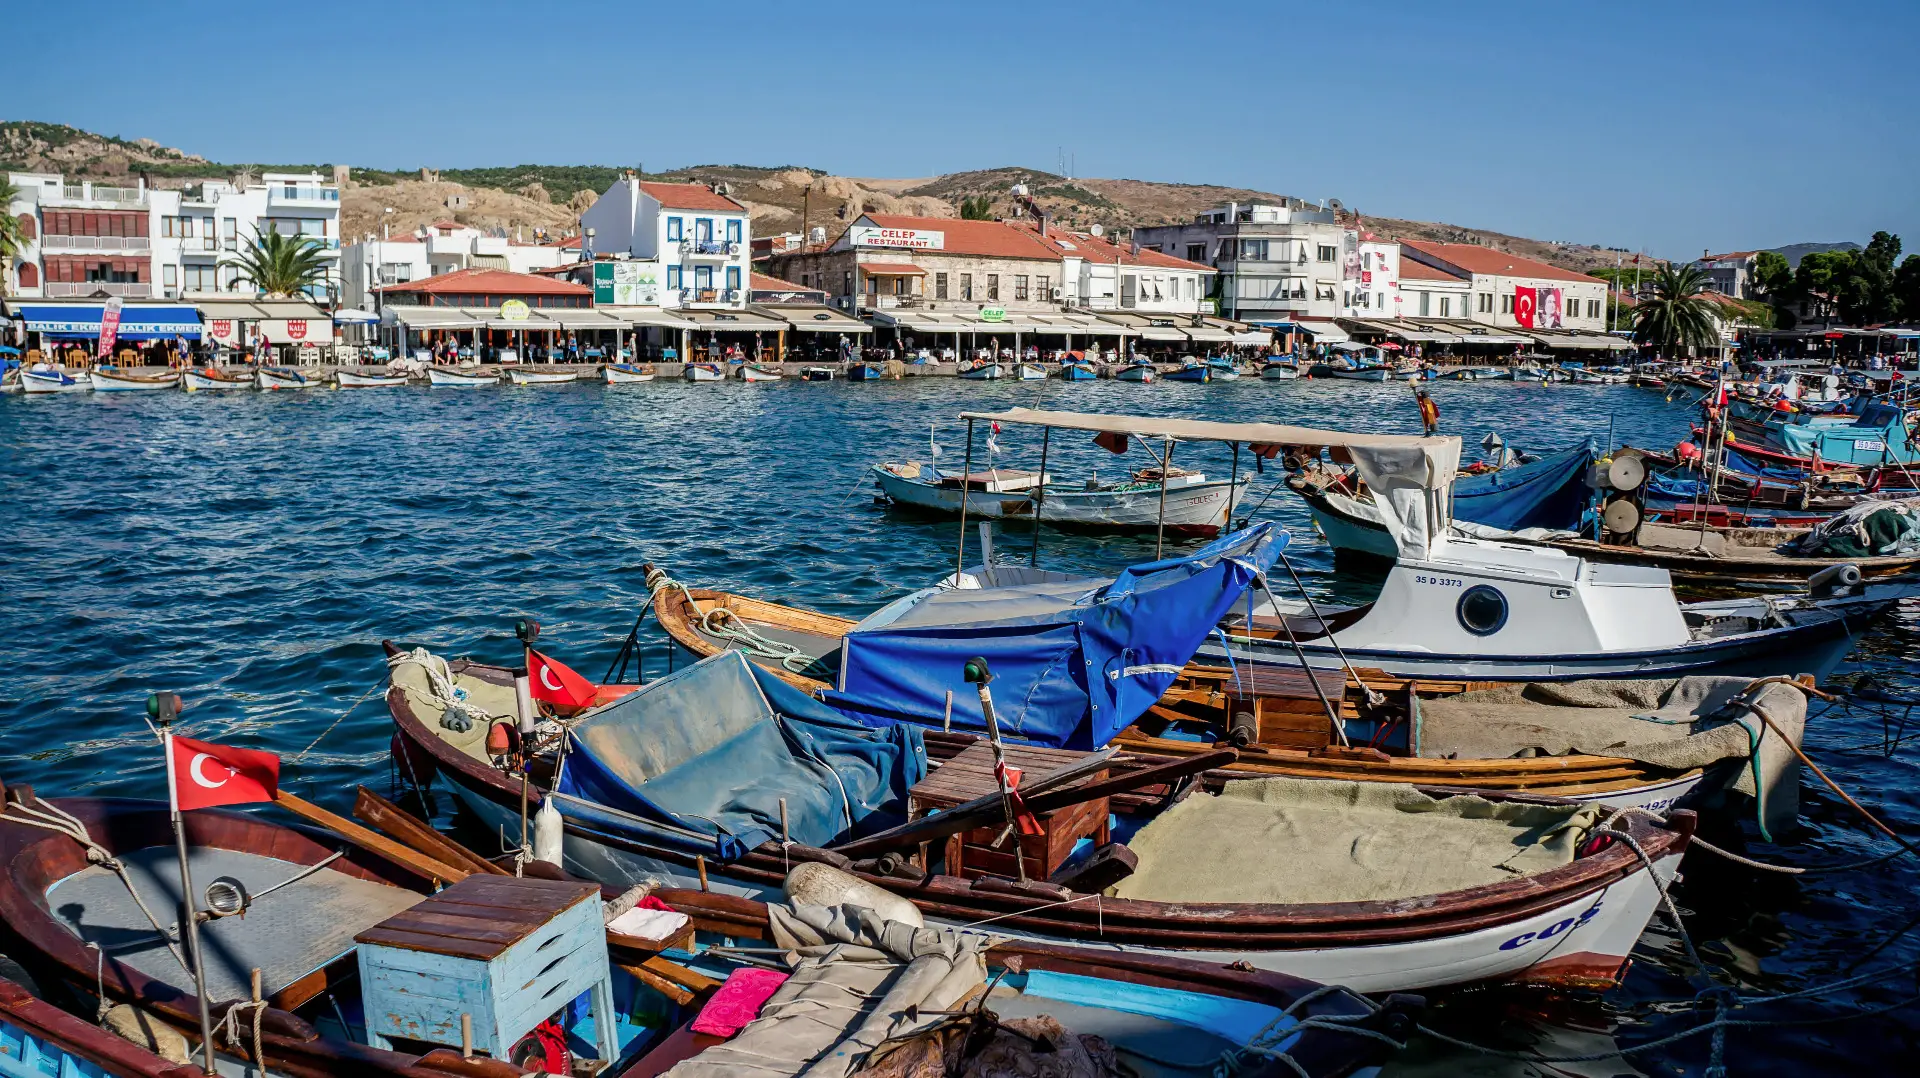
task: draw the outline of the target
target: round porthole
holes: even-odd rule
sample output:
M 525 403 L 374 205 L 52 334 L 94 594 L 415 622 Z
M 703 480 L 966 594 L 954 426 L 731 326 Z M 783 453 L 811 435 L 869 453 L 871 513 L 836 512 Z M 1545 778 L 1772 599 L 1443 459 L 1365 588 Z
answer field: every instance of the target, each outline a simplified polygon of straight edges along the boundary
M 1489 636 L 1500 630 L 1508 618 L 1508 602 L 1500 591 L 1489 585 L 1476 585 L 1466 590 L 1458 601 L 1456 615 L 1463 628 L 1477 636 Z

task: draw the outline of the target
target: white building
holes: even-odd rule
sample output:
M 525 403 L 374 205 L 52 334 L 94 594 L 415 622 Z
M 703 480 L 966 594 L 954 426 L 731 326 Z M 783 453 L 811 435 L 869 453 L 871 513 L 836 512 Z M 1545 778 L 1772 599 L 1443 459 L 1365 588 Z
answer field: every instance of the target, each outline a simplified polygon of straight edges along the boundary
M 1475 245 L 1408 240 L 1401 243 L 1405 257 L 1464 281 L 1470 294 L 1470 309 L 1464 316 L 1485 325 L 1501 328 L 1544 331 L 1571 330 L 1598 334 L 1606 332 L 1606 281 L 1525 257 Z
M 342 252 L 343 305 L 359 309 L 370 309 L 375 302 L 374 287 L 407 283 L 463 269 L 492 269 L 524 274 L 555 267 L 579 258 L 578 247 L 570 243 L 525 243 L 503 235 L 494 235 L 451 221 L 440 221 L 396 239 L 369 237 L 347 245 Z
M 1341 314 L 1345 261 L 1343 253 L 1349 232 L 1336 221 L 1336 210 L 1289 198 L 1283 203 L 1230 204 L 1201 213 L 1191 223 L 1133 229 L 1133 238 L 1146 250 L 1156 250 L 1189 262 L 1210 265 L 1219 272 L 1219 313 L 1242 320 L 1285 321 L 1301 315 L 1329 319 Z
M 1455 274 L 1407 257 L 1401 264 L 1399 315 L 1406 318 L 1463 320 L 1468 318 L 1472 300 L 1471 277 Z
M 659 265 L 662 307 L 723 308 L 744 309 L 749 295 L 751 229 L 748 208 L 727 196 L 724 186 L 645 182 L 630 174 L 615 182 L 580 218 L 585 259 L 610 254 Z
M 1346 243 L 1352 246 L 1358 258 L 1357 274 L 1343 268 L 1341 316 L 1371 319 L 1395 319 L 1402 314 L 1401 252 L 1399 243 L 1378 240 L 1349 229 Z

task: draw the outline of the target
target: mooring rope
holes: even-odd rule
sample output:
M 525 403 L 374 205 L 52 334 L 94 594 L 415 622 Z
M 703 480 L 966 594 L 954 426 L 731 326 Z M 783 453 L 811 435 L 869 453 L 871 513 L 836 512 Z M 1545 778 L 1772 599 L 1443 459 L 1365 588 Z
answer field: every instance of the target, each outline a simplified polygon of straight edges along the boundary
M 654 566 L 648 570 L 643 582 L 652 594 L 668 588 L 678 589 L 695 617 L 696 627 L 705 634 L 738 645 L 738 649 L 762 658 L 778 661 L 783 668 L 796 673 L 804 672 L 817 661 L 816 657 L 789 643 L 767 637 L 743 624 L 733 612 L 721 607 L 702 612 L 687 587 Z
M 191 973 L 192 968 L 173 940 L 168 930 L 162 925 L 141 896 L 122 862 L 107 849 L 94 841 L 83 822 L 48 802 L 39 799 L 34 807 L 21 802 L 13 802 L 0 809 L 0 819 L 62 834 L 83 847 L 88 861 L 114 872 L 127 888 L 131 897 L 184 971 Z M 16 810 L 21 814 L 10 816 Z

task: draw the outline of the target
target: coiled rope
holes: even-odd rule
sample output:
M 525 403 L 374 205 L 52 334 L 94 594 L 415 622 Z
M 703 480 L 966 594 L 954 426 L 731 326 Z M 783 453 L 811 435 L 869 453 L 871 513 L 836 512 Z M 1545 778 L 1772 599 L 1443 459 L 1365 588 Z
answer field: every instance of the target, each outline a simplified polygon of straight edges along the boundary
M 405 665 L 417 665 L 423 670 L 428 682 L 428 690 L 424 692 L 411 686 L 402 685 L 402 690 L 423 696 L 443 709 L 439 722 L 444 728 L 457 732 L 467 732 L 477 723 L 486 724 L 496 720 L 508 720 L 509 716 L 491 714 L 467 701 L 454 686 L 452 673 L 446 660 L 424 648 L 416 648 L 409 652 L 388 656 L 389 670 L 396 670 Z
M 817 661 L 816 657 L 789 643 L 767 637 L 742 623 L 732 611 L 719 607 L 702 612 L 687 587 L 657 567 L 650 567 L 644 578 L 644 585 L 653 594 L 668 588 L 678 589 L 694 616 L 694 624 L 702 633 L 737 646 L 737 650 L 762 658 L 775 661 L 790 672 L 803 673 Z
M 49 802 L 37 799 L 34 805 L 18 802 L 8 803 L 0 812 L 0 819 L 61 834 L 71 839 L 83 848 L 88 861 L 114 872 L 127 888 L 131 897 L 184 971 L 191 973 L 192 968 L 174 941 L 169 930 L 161 925 L 138 891 L 124 865 L 111 851 L 94 841 L 83 822 Z

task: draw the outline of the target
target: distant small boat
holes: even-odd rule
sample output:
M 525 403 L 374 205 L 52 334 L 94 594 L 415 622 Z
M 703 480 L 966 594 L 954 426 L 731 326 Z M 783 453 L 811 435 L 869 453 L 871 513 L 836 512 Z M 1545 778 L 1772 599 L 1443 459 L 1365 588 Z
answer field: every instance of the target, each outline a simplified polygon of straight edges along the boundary
M 801 369 L 800 375 L 803 380 L 810 381 L 829 381 L 834 380 L 836 371 L 832 368 L 823 366 L 808 366 Z
M 1392 377 L 1397 380 L 1417 381 L 1434 379 L 1437 375 L 1430 369 L 1419 367 L 1409 367 L 1393 370 Z
M 695 363 L 684 366 L 683 377 L 689 382 L 716 382 L 723 381 L 725 377 L 724 372 L 720 365 L 711 363 Z
M 1063 380 L 1076 381 L 1095 380 L 1099 376 L 1093 364 L 1086 362 L 1072 362 L 1063 365 L 1060 370 L 1060 376 Z
M 231 374 L 221 371 L 215 367 L 210 366 L 203 369 L 190 369 L 182 372 L 183 386 L 186 391 L 251 389 L 254 385 L 254 378 L 249 374 Z
M 154 391 L 170 389 L 179 385 L 181 380 L 178 372 L 156 375 L 138 375 L 122 373 L 115 371 L 96 370 L 88 373 L 94 391 Z
M 1544 382 L 1549 380 L 1547 371 L 1539 368 L 1529 367 L 1518 367 L 1511 370 L 1512 377 L 1514 381 Z
M 1333 364 L 1316 364 L 1310 372 L 1313 377 L 1330 377 L 1351 380 L 1371 382 L 1385 382 L 1389 375 L 1388 368 L 1381 366 L 1345 366 Z
M 403 386 L 410 380 L 406 374 L 387 373 L 369 374 L 342 369 L 335 372 L 336 383 L 339 388 L 365 388 Z
M 738 376 L 742 381 L 751 382 L 769 382 L 783 379 L 782 372 L 769 366 L 760 364 L 744 364 L 738 370 Z
M 256 386 L 263 390 L 294 390 L 315 388 L 318 384 L 317 379 L 311 379 L 297 372 L 287 368 L 260 368 L 255 375 Z
M 884 369 L 878 364 L 863 362 L 849 363 L 846 369 L 846 380 L 852 382 L 861 382 L 879 380 L 884 376 Z
M 1153 364 L 1145 362 L 1134 362 L 1123 367 L 1114 375 L 1117 380 L 1144 384 L 1153 382 L 1158 376 L 1157 368 Z
M 42 369 L 24 369 L 20 371 L 20 381 L 21 391 L 26 394 L 43 394 L 81 392 L 92 389 L 89 379 L 76 377 L 56 368 Z
M 1260 377 L 1264 380 L 1293 380 L 1298 378 L 1299 372 L 1297 364 L 1291 362 L 1269 361 L 1260 367 Z
M 578 371 L 546 371 L 515 367 L 508 370 L 507 375 L 513 385 L 536 385 L 570 383 L 578 380 L 582 372 Z
M 1219 373 L 1204 364 L 1198 363 L 1187 363 L 1165 375 L 1168 380 L 1172 381 L 1194 383 L 1208 383 Z
M 1212 380 L 1233 380 L 1239 378 L 1243 373 L 1239 366 L 1231 359 L 1220 357 L 1214 357 L 1205 361 L 1212 374 Z
M 1016 365 L 1017 380 L 1024 381 L 1038 381 L 1045 380 L 1047 376 L 1045 369 L 1037 364 L 1022 363 Z
M 473 387 L 498 385 L 498 376 L 491 374 L 483 374 L 477 368 L 465 370 L 440 366 L 430 366 L 428 370 L 429 384 L 434 387 Z
M 656 378 L 655 369 L 650 365 L 610 364 L 602 367 L 601 372 L 606 385 L 652 382 Z
M 1005 374 L 1005 369 L 1002 364 L 995 362 L 978 361 L 970 365 L 963 364 L 959 367 L 958 374 L 960 378 L 970 380 L 996 380 L 1002 378 Z

